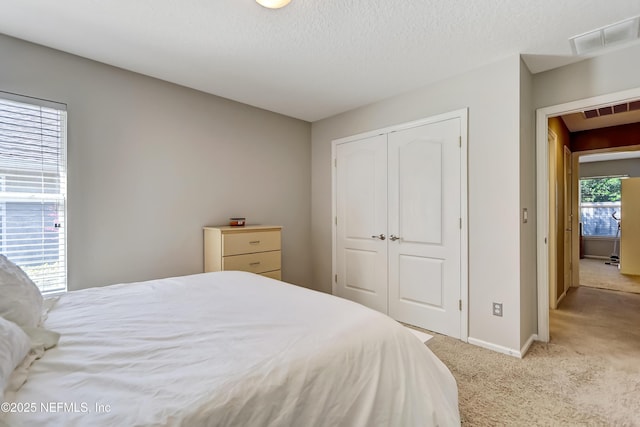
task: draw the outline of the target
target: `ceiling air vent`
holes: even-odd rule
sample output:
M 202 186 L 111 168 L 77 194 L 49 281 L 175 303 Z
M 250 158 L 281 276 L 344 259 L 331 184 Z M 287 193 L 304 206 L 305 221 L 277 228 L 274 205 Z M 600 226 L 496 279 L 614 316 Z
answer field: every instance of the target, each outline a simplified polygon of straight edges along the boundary
M 590 31 L 570 38 L 569 40 L 574 54 L 579 55 L 592 52 L 621 43 L 636 40 L 640 37 L 640 16 L 636 16 L 613 24 Z
M 598 111 L 599 115 L 602 116 L 613 114 L 613 110 L 611 106 L 606 106 L 608 107 L 599 108 Z
M 613 106 L 613 112 L 614 114 L 618 113 L 627 112 L 628 110 L 629 104 L 625 103 L 624 104 L 620 104 Z
M 587 119 L 609 115 L 628 112 L 636 110 L 640 110 L 640 100 L 636 100 L 626 103 L 619 104 L 612 106 L 608 106 L 602 107 L 595 109 L 587 110 L 583 111 L 584 117 Z
M 599 117 L 598 110 L 593 109 L 595 110 L 588 110 L 584 111 L 585 118 L 589 119 L 592 118 Z

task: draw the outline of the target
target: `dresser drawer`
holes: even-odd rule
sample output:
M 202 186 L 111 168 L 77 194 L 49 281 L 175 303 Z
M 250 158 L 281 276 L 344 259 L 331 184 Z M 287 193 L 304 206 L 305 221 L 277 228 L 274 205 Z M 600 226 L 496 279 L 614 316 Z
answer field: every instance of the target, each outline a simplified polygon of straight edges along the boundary
M 275 251 L 281 249 L 281 234 L 279 230 L 272 231 L 264 231 L 233 233 L 223 234 L 223 256 L 235 255 L 268 251 Z
M 246 271 L 256 273 L 262 273 L 281 269 L 281 251 L 271 251 L 269 252 L 264 252 L 249 254 L 229 256 L 224 257 L 222 261 L 223 265 L 223 270 L 235 270 Z
M 281 275 L 281 270 L 275 270 L 277 271 L 272 271 L 263 273 L 259 273 L 263 276 L 278 280 L 282 280 Z

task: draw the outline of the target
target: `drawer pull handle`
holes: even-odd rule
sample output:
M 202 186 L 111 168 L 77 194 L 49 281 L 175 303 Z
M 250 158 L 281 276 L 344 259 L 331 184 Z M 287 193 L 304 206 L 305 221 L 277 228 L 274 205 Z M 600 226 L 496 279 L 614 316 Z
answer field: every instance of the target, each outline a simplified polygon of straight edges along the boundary
M 260 264 L 259 260 L 258 262 L 254 262 L 248 264 L 251 266 L 255 266 L 260 265 Z
M 254 240 L 256 241 L 251 241 L 248 243 L 253 244 L 259 244 L 260 242 L 260 240 Z

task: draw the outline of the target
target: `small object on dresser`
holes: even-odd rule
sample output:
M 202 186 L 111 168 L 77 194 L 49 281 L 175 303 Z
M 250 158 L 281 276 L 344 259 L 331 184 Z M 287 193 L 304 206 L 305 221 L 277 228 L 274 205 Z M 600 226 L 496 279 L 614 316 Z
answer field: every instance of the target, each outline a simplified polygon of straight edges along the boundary
M 232 226 L 244 226 L 246 218 L 237 217 L 235 218 L 230 218 L 230 222 L 229 225 Z

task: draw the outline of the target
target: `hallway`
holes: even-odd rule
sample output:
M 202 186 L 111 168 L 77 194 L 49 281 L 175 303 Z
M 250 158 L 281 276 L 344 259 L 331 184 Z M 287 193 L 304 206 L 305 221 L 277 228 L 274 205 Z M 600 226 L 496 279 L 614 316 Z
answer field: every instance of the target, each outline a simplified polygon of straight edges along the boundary
M 617 266 L 604 264 L 606 260 L 585 258 L 580 260 L 580 282 L 581 286 L 587 286 L 593 288 L 607 289 L 627 292 L 640 293 L 640 276 L 625 275 L 621 274 Z
M 640 294 L 629 293 L 584 287 L 571 287 L 557 310 L 550 310 L 550 324 L 551 342 L 567 347 L 580 354 L 600 357 L 621 369 L 638 372 L 640 355 Z

